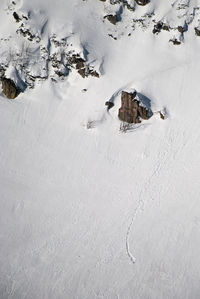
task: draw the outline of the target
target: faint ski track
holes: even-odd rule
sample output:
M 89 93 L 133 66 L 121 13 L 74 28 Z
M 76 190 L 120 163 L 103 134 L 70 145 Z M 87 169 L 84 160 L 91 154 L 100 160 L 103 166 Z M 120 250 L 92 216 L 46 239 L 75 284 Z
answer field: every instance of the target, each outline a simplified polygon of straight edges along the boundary
M 136 260 L 136 258 L 132 253 L 130 249 L 129 238 L 132 227 L 135 221 L 137 216 L 140 211 L 144 211 L 144 208 L 145 204 L 150 200 L 148 199 L 143 200 L 141 195 L 145 194 L 151 184 L 154 177 L 159 175 L 160 172 L 163 167 L 169 159 L 168 159 L 172 142 L 173 139 L 167 138 L 167 139 L 171 141 L 167 143 L 167 149 L 162 152 L 161 150 L 160 153 L 160 157 L 159 157 L 153 172 L 144 184 L 145 188 L 140 191 L 139 196 L 139 201 L 137 207 L 136 207 L 130 223 L 127 230 L 126 237 L 126 249 L 127 255 L 132 263 L 135 264 Z M 168 136 L 169 138 L 172 134 L 171 129 Z M 142 196 L 145 198 L 147 197 Z M 150 194 L 149 197 L 151 197 Z

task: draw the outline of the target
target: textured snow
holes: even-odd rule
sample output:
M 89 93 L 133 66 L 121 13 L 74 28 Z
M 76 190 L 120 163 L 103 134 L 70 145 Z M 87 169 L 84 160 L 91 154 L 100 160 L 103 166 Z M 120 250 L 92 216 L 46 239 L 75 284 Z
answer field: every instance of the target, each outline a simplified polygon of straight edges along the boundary
M 6 99 L 1 92 L 0 99 L 0 286 L 0 298 L 29 299 L 99 298 L 142 299 L 198 299 L 200 292 L 200 254 L 200 205 L 199 201 L 200 163 L 199 73 L 200 41 L 191 28 L 185 35 L 184 43 L 177 47 L 169 43 L 165 33 L 158 37 L 151 34 L 150 30 L 145 31 L 138 29 L 130 36 L 125 35 L 116 41 L 107 36 L 109 26 L 102 22 L 98 12 L 104 13 L 105 4 L 100 1 L 89 0 L 47 1 L 15 1 L 18 9 L 34 16 L 32 27 L 42 35 L 42 41 L 46 43 L 50 34 L 56 33 L 62 37 L 70 36 L 76 49 L 85 49 L 89 52 L 88 59 L 100 67 L 102 77 L 82 79 L 76 72 L 72 72 L 63 82 L 54 83 L 49 80 L 37 83 L 33 90 L 27 89 L 13 101 Z M 117 117 L 121 91 L 134 89 L 151 99 L 151 107 L 154 114 L 148 121 L 144 121 L 126 133 L 120 132 L 120 122 Z M 6 9 L 7 1 L 2 1 L 0 12 L 0 30 L 2 38 L 14 35 L 17 26 Z M 160 15 L 168 14 L 174 20 L 172 7 L 165 1 L 157 0 L 147 7 L 140 7 L 137 13 L 155 8 Z M 22 38 L 15 36 L 11 42 L 12 49 L 21 48 Z M 104 102 L 113 99 L 115 105 L 108 114 Z M 162 121 L 157 112 L 166 109 L 167 119 Z M 7 74 L 17 78 L 12 62 Z M 1 61 L 6 55 L 7 48 L 1 48 Z M 197 5 L 197 1 L 190 1 L 190 5 Z M 45 29 L 41 34 L 41 27 L 46 23 Z M 39 66 L 35 64 L 36 71 Z

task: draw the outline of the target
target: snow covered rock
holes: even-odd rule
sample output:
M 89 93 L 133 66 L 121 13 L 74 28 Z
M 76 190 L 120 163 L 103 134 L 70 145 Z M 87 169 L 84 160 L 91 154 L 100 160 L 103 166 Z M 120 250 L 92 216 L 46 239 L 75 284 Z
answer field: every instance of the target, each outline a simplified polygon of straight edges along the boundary
M 131 93 L 124 91 L 122 91 L 121 98 L 121 108 L 119 109 L 119 113 L 118 115 L 120 120 L 121 120 L 128 123 L 139 123 L 141 122 L 140 118 L 145 119 L 147 119 L 146 120 L 150 118 L 150 110 L 146 107 L 144 105 L 141 101 L 136 91 L 135 91 Z
M 142 5 L 143 6 L 149 3 L 151 1 L 147 0 L 135 0 L 138 5 Z

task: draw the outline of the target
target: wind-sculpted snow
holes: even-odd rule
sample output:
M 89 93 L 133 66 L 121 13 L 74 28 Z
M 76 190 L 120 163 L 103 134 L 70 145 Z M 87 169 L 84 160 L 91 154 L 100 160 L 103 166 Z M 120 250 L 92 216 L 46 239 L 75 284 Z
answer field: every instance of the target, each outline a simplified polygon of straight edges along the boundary
M 0 41 L 1 50 L 0 53 L 0 72 L 3 77 L 7 69 L 11 66 L 15 67 L 21 78 L 28 87 L 33 88 L 36 81 L 43 81 L 50 78 L 55 82 L 59 80 L 63 80 L 70 75 L 75 66 L 71 64 L 72 56 L 80 57 L 86 61 L 85 72 L 79 72 L 84 78 L 93 73 L 99 75 L 103 74 L 103 63 L 106 50 L 103 46 L 109 37 L 116 40 L 134 36 L 141 30 L 141 35 L 145 30 L 149 35 L 155 34 L 159 36 L 163 35 L 166 43 L 170 41 L 175 45 L 179 45 L 185 42 L 185 37 L 189 31 L 193 31 L 193 36 L 198 33 L 200 21 L 199 17 L 200 7 L 195 1 L 171 1 L 164 4 L 160 1 L 151 1 L 145 6 L 140 7 L 133 1 L 85 1 L 77 0 L 65 8 L 65 4 L 60 0 L 56 5 L 56 11 L 54 8 L 54 1 L 49 1 L 47 8 L 45 3 L 39 1 L 33 5 L 30 1 L 12 1 L 4 3 L 4 10 L 8 16 L 3 16 L 3 22 L 9 24 L 6 30 L 2 29 L 3 36 Z M 113 25 L 109 21 L 109 16 L 116 19 Z M 10 22 L 12 24 L 10 32 Z

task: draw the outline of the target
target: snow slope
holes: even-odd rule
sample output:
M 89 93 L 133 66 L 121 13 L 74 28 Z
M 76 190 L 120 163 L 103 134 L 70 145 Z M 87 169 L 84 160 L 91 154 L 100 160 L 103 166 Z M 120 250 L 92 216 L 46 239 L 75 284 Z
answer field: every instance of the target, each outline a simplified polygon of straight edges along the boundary
M 157 299 L 198 299 L 200 292 L 200 258 L 199 254 L 200 238 L 199 170 L 200 166 L 199 97 L 200 91 L 199 78 L 200 38 L 195 36 L 193 22 L 184 36 L 184 41 L 178 46 L 168 43 L 170 32 L 152 35 L 152 24 L 145 30 L 138 28 L 129 36 L 121 33 L 128 22 L 129 15 L 118 26 L 119 38 L 115 40 L 108 36 L 109 32 L 116 33 L 109 23 L 102 22 L 103 15 L 118 6 L 93 0 L 83 1 L 79 0 L 57 1 L 56 6 L 54 1 L 16 1 L 17 9 L 25 14 L 29 12 L 41 20 L 32 24 L 32 28 L 41 34 L 41 41 L 32 43 L 15 34 L 18 25 L 13 22 L 12 11 L 7 10 L 8 2 L 4 0 L 0 12 L 0 25 L 2 37 L 12 36 L 1 48 L 1 64 L 10 49 L 21 49 L 22 45 L 34 48 L 41 44 L 46 45 L 51 35 L 70 38 L 76 51 L 82 53 L 86 50 L 88 61 L 100 69 L 100 78 L 89 77 L 84 79 L 74 70 L 64 79 L 54 83 L 50 78 L 45 81 L 36 81 L 34 89 L 27 89 L 13 101 L 6 99 L 1 93 L 0 100 L 0 289 L 0 299 L 88 298 Z M 126 133 L 121 132 L 117 115 L 120 104 L 120 91 L 133 88 L 151 99 L 152 111 L 167 110 L 167 120 L 161 120 L 158 114 L 136 126 Z M 151 6 L 137 8 L 135 14 L 154 8 L 157 21 L 167 13 L 177 25 L 176 12 L 160 0 L 152 1 Z M 108 114 L 103 103 L 110 98 L 114 99 L 115 105 Z M 41 65 L 33 54 L 29 60 L 39 74 Z M 18 69 L 18 65 L 11 60 L 8 72 L 13 74 L 11 66 Z M 199 3 L 191 0 L 187 2 L 189 10 Z M 25 80 L 26 72 L 19 70 L 20 77 Z M 44 33 L 39 31 L 46 22 Z

